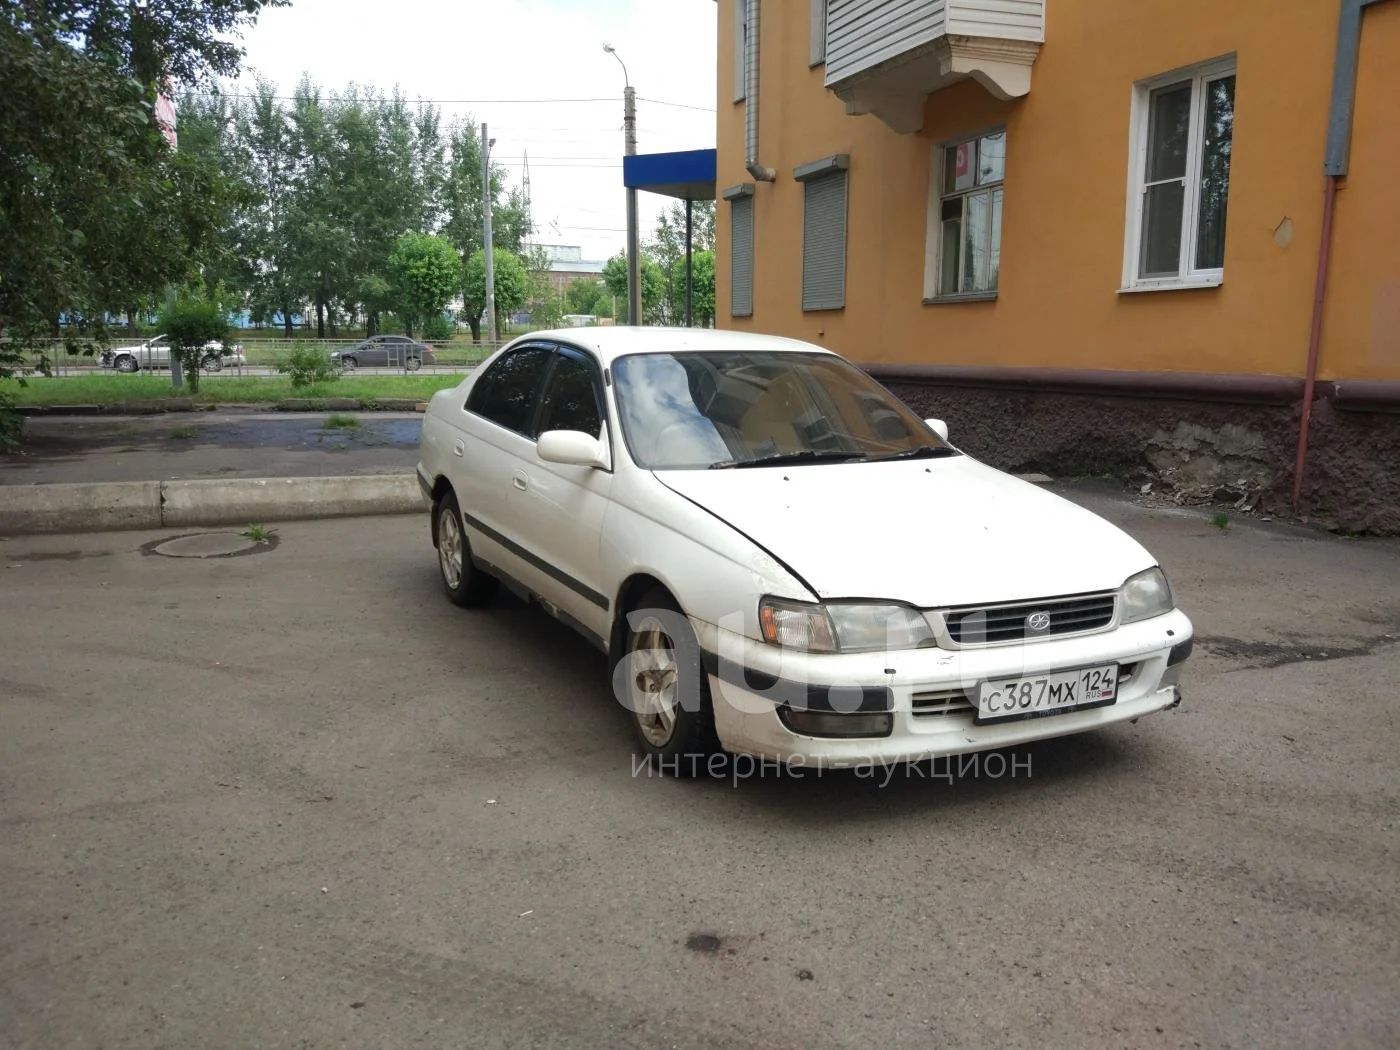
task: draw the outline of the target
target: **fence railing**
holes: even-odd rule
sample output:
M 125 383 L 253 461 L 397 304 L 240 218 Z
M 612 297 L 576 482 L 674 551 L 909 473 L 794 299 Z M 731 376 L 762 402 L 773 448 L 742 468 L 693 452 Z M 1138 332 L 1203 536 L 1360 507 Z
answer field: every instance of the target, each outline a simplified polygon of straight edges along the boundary
M 226 345 L 240 349 L 219 359 L 217 369 L 211 356 L 205 375 L 276 376 L 294 349 L 310 347 L 322 352 L 329 361 L 336 354 L 344 370 L 370 374 L 463 373 L 487 357 L 502 343 L 474 343 L 468 340 L 454 340 L 444 343 L 429 343 L 426 351 L 402 345 L 366 347 L 363 339 L 239 339 L 233 335 Z M 104 353 L 73 353 L 61 339 L 26 349 L 21 368 L 37 370 L 42 356 L 52 376 L 61 376 L 129 372 L 166 371 L 169 367 L 169 350 L 139 339 L 113 340 Z

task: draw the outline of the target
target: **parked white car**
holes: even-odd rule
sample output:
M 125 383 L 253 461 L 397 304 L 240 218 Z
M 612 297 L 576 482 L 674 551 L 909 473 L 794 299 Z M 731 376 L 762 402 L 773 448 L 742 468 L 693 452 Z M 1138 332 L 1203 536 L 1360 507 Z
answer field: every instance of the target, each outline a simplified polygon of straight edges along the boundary
M 149 340 L 136 344 L 112 347 L 99 354 L 98 362 L 101 367 L 114 369 L 119 372 L 134 373 L 143 369 L 170 368 L 170 343 L 166 335 L 159 335 Z M 242 366 L 248 363 L 241 344 L 227 345 L 218 341 L 205 343 L 201 366 L 202 371 L 216 372 L 227 366 Z
M 958 452 L 940 420 L 922 420 L 864 372 L 823 348 L 791 340 L 721 331 L 613 328 L 537 333 L 507 345 L 456 387 L 435 394 L 424 419 L 418 476 L 432 504 L 432 533 L 446 594 L 461 606 L 481 605 L 502 581 L 587 637 L 612 658 L 614 692 L 631 712 L 641 749 L 664 762 L 712 749 L 840 767 L 965 753 L 1100 728 L 1174 706 L 1194 633 L 1153 557 L 1128 535 L 1087 510 Z

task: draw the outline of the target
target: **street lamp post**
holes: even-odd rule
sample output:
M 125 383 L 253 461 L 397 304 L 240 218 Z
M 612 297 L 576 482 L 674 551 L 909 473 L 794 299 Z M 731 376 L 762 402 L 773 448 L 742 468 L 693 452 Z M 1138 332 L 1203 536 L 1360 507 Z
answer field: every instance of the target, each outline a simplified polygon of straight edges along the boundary
M 626 189 L 627 199 L 627 253 L 629 325 L 641 325 L 641 301 L 637 190 L 633 186 Z M 604 44 L 603 49 L 618 61 L 624 72 L 624 116 L 625 154 L 633 157 L 637 153 L 635 91 L 630 82 L 625 64 L 611 44 Z

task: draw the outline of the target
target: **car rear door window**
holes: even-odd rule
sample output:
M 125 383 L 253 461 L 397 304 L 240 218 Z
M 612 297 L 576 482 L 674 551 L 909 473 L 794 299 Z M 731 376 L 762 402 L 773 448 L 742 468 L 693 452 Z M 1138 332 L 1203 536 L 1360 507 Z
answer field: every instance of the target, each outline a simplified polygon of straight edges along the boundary
M 601 432 L 602 418 L 598 395 L 597 371 L 593 363 L 581 355 L 562 350 L 557 360 L 544 394 L 538 426 L 539 433 L 551 430 L 576 430 L 597 437 Z
M 534 437 L 532 426 L 541 382 L 552 354 L 548 348 L 533 346 L 516 350 L 496 361 L 474 385 L 468 399 L 467 409 L 499 425 L 528 437 Z

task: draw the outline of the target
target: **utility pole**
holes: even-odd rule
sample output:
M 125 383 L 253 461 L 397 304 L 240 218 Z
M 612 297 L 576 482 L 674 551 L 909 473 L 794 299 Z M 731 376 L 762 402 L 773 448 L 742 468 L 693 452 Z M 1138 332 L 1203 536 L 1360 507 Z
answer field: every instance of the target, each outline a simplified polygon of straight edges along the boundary
M 627 199 L 627 252 L 629 324 L 638 325 L 642 324 L 641 309 L 640 261 L 637 190 L 633 186 L 626 189 Z M 626 156 L 635 156 L 637 151 L 636 122 L 636 100 L 635 89 L 631 86 L 626 67 L 611 44 L 603 44 L 604 50 L 615 58 L 622 67 L 624 74 L 624 118 L 625 152 Z
M 494 346 L 498 337 L 495 312 L 493 236 L 492 231 L 492 195 L 490 181 L 490 149 L 495 141 L 488 138 L 488 125 L 484 121 L 481 126 L 481 137 L 483 204 L 484 265 L 485 275 L 485 307 L 489 344 Z
M 693 327 L 693 277 L 692 270 L 693 218 L 693 200 L 687 196 L 686 203 L 686 242 L 685 265 L 685 327 Z

